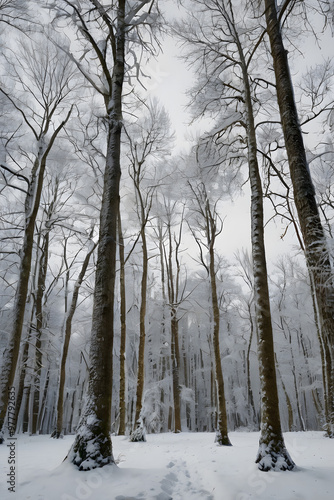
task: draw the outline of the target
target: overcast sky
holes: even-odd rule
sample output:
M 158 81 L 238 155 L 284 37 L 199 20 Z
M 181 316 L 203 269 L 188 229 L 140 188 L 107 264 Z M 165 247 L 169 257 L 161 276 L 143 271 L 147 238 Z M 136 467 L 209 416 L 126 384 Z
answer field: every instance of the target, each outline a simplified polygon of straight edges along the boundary
M 163 43 L 163 52 L 156 61 L 152 60 L 146 69 L 151 77 L 147 86 L 150 95 L 157 96 L 169 113 L 176 136 L 176 150 L 181 151 L 190 147 L 187 138 L 193 136 L 200 128 L 200 124 L 189 127 L 190 115 L 186 110 L 187 98 L 185 94 L 186 90 L 192 86 L 194 75 L 178 57 L 181 50 L 172 37 L 166 37 Z M 221 251 L 231 260 L 235 251 L 243 247 L 250 249 L 250 205 L 249 188 L 247 184 L 244 188 L 244 195 L 236 196 L 233 202 L 226 202 L 223 206 L 224 213 L 220 214 L 225 219 L 223 232 L 220 241 Z M 293 228 L 289 229 L 287 236 L 283 240 L 281 236 L 285 231 L 286 223 L 277 218 L 275 222 L 271 222 L 266 229 L 265 235 L 267 255 L 272 260 L 278 255 L 294 252 L 292 245 L 297 245 L 297 241 L 293 233 Z M 304 72 L 312 63 L 312 61 L 319 62 L 325 58 L 328 52 L 332 52 L 333 41 L 328 33 L 326 43 L 321 47 L 317 47 L 311 36 L 303 41 L 303 52 L 298 55 L 298 69 L 294 63 L 292 71 Z M 168 16 L 180 18 L 182 13 L 173 1 L 169 0 L 164 2 L 163 7 L 167 12 Z M 266 219 L 272 215 L 269 204 L 265 204 L 265 213 Z M 314 28 L 320 32 L 320 25 Z

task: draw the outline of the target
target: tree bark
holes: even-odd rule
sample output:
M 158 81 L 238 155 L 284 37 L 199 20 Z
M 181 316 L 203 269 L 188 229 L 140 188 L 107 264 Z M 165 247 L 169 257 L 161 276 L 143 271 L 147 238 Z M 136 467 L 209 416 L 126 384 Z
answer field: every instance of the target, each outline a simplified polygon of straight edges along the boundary
M 49 243 L 49 229 L 44 236 L 39 264 L 37 285 L 35 307 L 35 314 L 36 324 L 35 329 L 36 333 L 35 348 L 35 368 L 33 380 L 34 385 L 33 390 L 33 400 L 32 423 L 32 435 L 36 434 L 38 431 L 38 419 L 40 408 L 40 399 L 42 363 L 42 342 L 43 312 L 43 305 L 42 303 L 44 294 L 48 263 Z
M 333 350 L 334 342 L 334 296 L 333 277 L 328 249 L 315 197 L 315 192 L 306 157 L 304 144 L 297 111 L 287 55 L 283 42 L 281 29 L 275 0 L 265 0 L 265 14 L 276 81 L 277 98 L 281 119 L 296 207 L 305 247 L 305 254 L 308 266 L 314 285 L 321 333 L 323 340 L 324 347 L 327 352 L 325 357 L 326 367 L 325 371 L 327 379 L 324 384 L 327 391 L 325 397 L 329 406 L 327 426 L 326 432 L 329 437 L 334 437 L 334 354 Z
M 143 207 L 141 207 L 141 221 L 142 227 L 141 231 L 142 247 L 142 263 L 143 267 L 142 271 L 141 288 L 140 320 L 139 345 L 137 376 L 136 405 L 134 428 L 135 432 L 132 437 L 132 440 L 141 441 L 145 441 L 145 436 L 143 432 L 139 432 L 139 429 L 143 429 L 142 414 L 141 416 L 143 401 L 144 380 L 145 374 L 145 359 L 146 321 L 147 286 L 148 270 L 148 255 L 146 237 L 144 221 L 147 218 L 143 212 Z
M 125 0 L 119 0 L 117 8 L 117 31 L 112 78 L 112 84 L 110 100 L 106 100 L 106 104 L 108 124 L 108 136 L 101 211 L 100 216 L 100 228 L 95 283 L 90 352 L 90 366 L 88 380 L 87 403 L 78 427 L 74 443 L 67 458 L 81 470 L 88 470 L 114 463 L 110 433 L 111 425 L 112 365 L 114 326 L 114 301 L 116 270 L 117 224 L 119 208 L 119 187 L 121 171 L 120 162 L 122 119 L 122 92 L 125 68 Z
M 220 445 L 231 446 L 230 440 L 228 436 L 227 421 L 226 404 L 224 388 L 224 380 L 223 376 L 221 358 L 219 337 L 220 331 L 220 317 L 216 285 L 213 249 L 210 248 L 210 279 L 213 315 L 213 340 L 215 364 L 215 374 L 218 396 L 218 411 L 217 434 L 217 441 Z
M 168 291 L 168 296 L 170 312 L 171 340 L 171 359 L 172 381 L 173 392 L 174 414 L 174 432 L 181 432 L 181 412 L 180 389 L 180 383 L 179 379 L 180 375 L 179 331 L 178 326 L 179 319 L 177 317 L 177 304 L 179 300 L 179 286 L 180 266 L 178 256 L 179 247 L 181 239 L 181 235 L 182 221 L 181 223 L 179 235 L 179 239 L 175 241 L 175 251 L 176 273 L 174 275 L 172 258 L 173 256 L 173 242 L 171 225 L 169 220 L 167 225 L 169 245 L 169 254 L 165 256 L 166 258 L 166 264 Z
M 248 148 L 248 160 L 251 191 L 251 229 L 252 251 L 254 282 L 254 292 L 258 338 L 258 352 L 260 372 L 261 396 L 261 430 L 258 453 L 256 459 L 259 469 L 263 471 L 274 470 L 292 470 L 295 465 L 285 447 L 281 426 L 277 386 L 272 325 L 268 284 L 264 236 L 263 196 L 262 187 L 257 158 L 257 145 L 251 93 L 247 68 L 242 48 L 235 27 L 232 27 L 238 50 L 243 80 Z
M 217 387 L 218 399 L 217 441 L 220 445 L 231 446 L 230 440 L 228 436 L 226 404 L 224 386 L 220 348 L 220 342 L 219 338 L 220 332 L 220 313 L 217 292 L 216 277 L 215 262 L 214 247 L 216 235 L 216 225 L 209 206 L 209 202 L 207 200 L 206 213 L 206 221 L 209 238 L 208 244 L 209 248 L 209 270 L 213 318 L 213 341 L 215 364 L 215 375 Z
M 181 417 L 180 394 L 180 383 L 179 379 L 180 363 L 179 336 L 179 329 L 178 327 L 179 321 L 177 318 L 177 313 L 176 308 L 172 306 L 171 309 L 171 353 L 172 375 L 173 394 L 174 410 L 174 433 L 181 432 Z
M 125 367 L 126 359 L 126 304 L 125 271 L 124 242 L 122 228 L 121 215 L 119 212 L 118 223 L 118 242 L 119 250 L 120 272 L 120 312 L 121 334 L 120 357 L 120 377 L 119 400 L 119 424 L 118 435 L 124 435 L 126 430 L 126 371 Z

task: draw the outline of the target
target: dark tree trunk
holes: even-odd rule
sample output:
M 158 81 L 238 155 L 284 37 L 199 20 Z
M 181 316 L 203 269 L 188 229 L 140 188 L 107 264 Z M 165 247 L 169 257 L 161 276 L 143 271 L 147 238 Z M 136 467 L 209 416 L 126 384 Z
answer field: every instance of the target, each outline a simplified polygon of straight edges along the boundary
M 296 208 L 305 246 L 305 254 L 309 271 L 314 284 L 321 334 L 326 355 L 325 386 L 326 391 L 325 398 L 329 407 L 326 424 L 328 436 L 334 437 L 334 355 L 333 351 L 334 341 L 334 298 L 333 275 L 326 240 L 315 197 L 315 192 L 306 157 L 304 144 L 296 107 L 287 54 L 283 42 L 276 4 L 275 0 L 265 0 L 265 12 L 267 27 L 267 32 L 269 37 L 276 81 L 277 98 L 281 119 L 290 170 Z
M 226 405 L 222 367 L 219 336 L 220 334 L 220 316 L 217 292 L 216 277 L 215 265 L 214 246 L 216 231 L 215 223 L 210 210 L 208 206 L 206 212 L 208 228 L 210 233 L 209 250 L 209 269 L 213 317 L 213 341 L 215 364 L 215 376 L 217 387 L 218 398 L 217 441 L 220 445 L 231 446 L 230 440 L 228 436 L 227 420 Z
M 124 244 L 121 219 L 121 215 L 119 212 L 118 223 L 118 242 L 119 250 L 120 272 L 120 313 L 121 333 L 120 356 L 120 377 L 119 400 L 119 424 L 118 435 L 124 435 L 126 430 L 126 372 L 125 368 L 126 358 L 126 304 L 125 271 Z
M 122 92 L 124 76 L 125 36 L 125 0 L 119 0 L 117 10 L 117 32 L 112 79 L 112 91 L 109 99 L 106 103 L 108 118 L 108 136 L 102 202 L 100 217 L 100 233 L 98 249 L 94 296 L 90 354 L 90 366 L 88 378 L 87 403 L 78 427 L 74 443 L 67 458 L 81 470 L 86 470 L 114 463 L 110 434 L 111 426 L 112 364 L 114 328 L 114 301 L 116 270 L 117 224 L 119 208 L 120 159 L 122 122 Z
M 173 394 L 174 410 L 174 433 L 181 432 L 181 418 L 180 395 L 180 383 L 179 379 L 180 365 L 179 335 L 179 322 L 177 318 L 177 312 L 175 307 L 171 307 L 171 353 L 172 375 Z
M 176 272 L 174 273 L 172 260 L 173 254 L 173 243 L 172 232 L 170 222 L 168 223 L 169 255 L 165 255 L 167 276 L 168 294 L 170 313 L 171 339 L 171 362 L 173 395 L 174 411 L 174 432 L 181 432 L 181 412 L 180 389 L 180 361 L 178 320 L 177 315 L 177 307 L 179 296 L 180 265 L 178 255 L 179 247 L 181 239 L 181 233 L 182 223 L 180 227 L 179 238 L 177 241 L 174 237 L 175 243 L 175 254 Z
M 37 285 L 35 305 L 36 330 L 35 351 L 35 367 L 33 381 L 33 399 L 32 422 L 32 434 L 36 434 L 38 431 L 38 419 L 40 408 L 41 373 L 42 369 L 42 340 L 43 314 L 43 300 L 47 271 L 49 247 L 49 231 L 47 231 L 43 239 L 39 264 Z
M 295 465 L 285 447 L 281 426 L 277 386 L 272 325 L 269 295 L 264 237 L 263 196 L 262 187 L 257 158 L 257 146 L 251 93 L 246 63 L 241 45 L 235 27 L 233 27 L 234 36 L 238 49 L 243 80 L 246 118 L 246 125 L 248 145 L 248 154 L 249 174 L 251 190 L 251 229 L 255 308 L 258 337 L 258 352 L 260 372 L 261 394 L 261 430 L 258 453 L 256 460 L 261 471 L 275 470 L 292 470 Z
M 140 327 L 139 338 L 138 366 L 137 371 L 136 409 L 135 414 L 134 431 L 131 437 L 131 441 L 145 441 L 145 437 L 142 418 L 143 393 L 144 389 L 145 367 L 145 359 L 146 321 L 147 284 L 148 272 L 148 255 L 145 230 L 145 225 L 142 223 L 147 219 L 143 211 L 143 207 L 140 208 L 142 212 L 141 216 L 142 230 L 141 228 L 142 250 L 142 261 L 143 267 L 142 271 L 141 288 L 140 320 L 139 327 Z

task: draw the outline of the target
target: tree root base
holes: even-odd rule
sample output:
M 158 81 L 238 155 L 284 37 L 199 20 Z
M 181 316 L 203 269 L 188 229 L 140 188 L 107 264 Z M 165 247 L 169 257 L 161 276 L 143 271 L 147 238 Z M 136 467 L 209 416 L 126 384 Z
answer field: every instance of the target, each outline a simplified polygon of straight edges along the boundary
M 232 444 L 227 434 L 224 434 L 224 437 L 220 431 L 216 431 L 215 442 L 216 443 L 221 446 L 232 446 Z
M 270 471 L 291 471 L 295 468 L 295 464 L 291 458 L 285 447 L 278 451 L 268 450 L 262 443 L 259 450 L 258 455 L 255 462 L 258 464 L 258 469 L 265 472 Z
M 55 430 L 51 433 L 50 438 L 57 439 L 63 439 L 64 435 L 60 432 L 56 430 Z
M 133 430 L 129 438 L 129 441 L 132 442 L 146 442 L 146 435 L 145 430 L 144 428 L 140 426 Z
M 86 471 L 110 465 L 115 464 L 112 452 L 112 445 L 109 433 L 106 435 L 101 429 L 98 421 L 88 422 L 83 423 L 78 430 L 74 443 L 68 455 L 65 459 L 70 461 L 81 471 Z

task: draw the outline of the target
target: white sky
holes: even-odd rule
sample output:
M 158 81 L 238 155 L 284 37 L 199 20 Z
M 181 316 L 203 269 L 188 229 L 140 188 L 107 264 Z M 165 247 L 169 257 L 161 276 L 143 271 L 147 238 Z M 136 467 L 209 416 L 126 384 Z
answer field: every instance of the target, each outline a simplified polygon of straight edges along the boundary
M 190 146 L 186 139 L 195 134 L 199 130 L 200 124 L 189 125 L 190 117 L 186 110 L 187 99 L 185 92 L 192 84 L 193 74 L 178 57 L 181 49 L 172 38 L 166 37 L 163 46 L 163 54 L 159 56 L 158 61 L 152 61 L 147 68 L 151 78 L 148 85 L 148 89 L 151 95 L 157 96 L 169 113 L 176 136 L 176 151 L 186 149 Z M 243 189 L 244 195 L 235 197 L 234 201 L 225 203 L 221 215 L 225 219 L 223 232 L 220 238 L 220 250 L 230 261 L 236 251 L 242 247 L 250 249 L 250 205 L 249 188 L 247 184 Z M 275 222 L 271 222 L 266 229 L 265 234 L 267 256 L 269 260 L 274 259 L 280 254 L 295 252 L 298 245 L 292 226 L 283 240 L 281 236 L 285 231 L 286 223 L 277 218 Z M 313 60 L 319 62 L 324 59 L 327 51 L 332 52 L 329 35 L 324 48 L 317 47 L 313 39 L 305 44 L 304 55 L 300 54 L 299 59 L 302 73 Z M 179 17 L 182 13 L 177 7 L 175 2 L 169 0 L 163 4 L 169 15 Z M 272 215 L 270 204 L 265 202 L 265 221 Z

